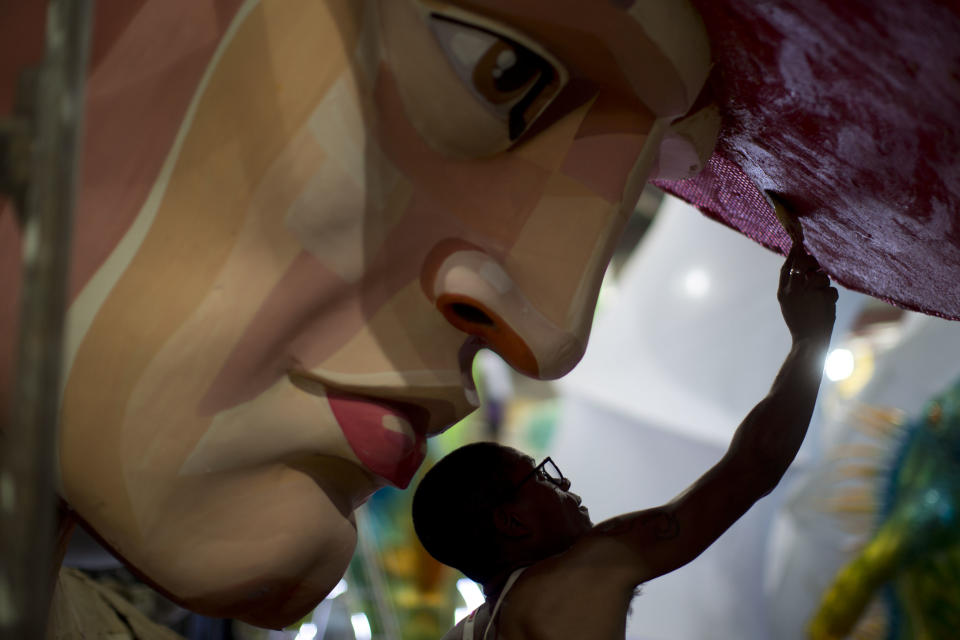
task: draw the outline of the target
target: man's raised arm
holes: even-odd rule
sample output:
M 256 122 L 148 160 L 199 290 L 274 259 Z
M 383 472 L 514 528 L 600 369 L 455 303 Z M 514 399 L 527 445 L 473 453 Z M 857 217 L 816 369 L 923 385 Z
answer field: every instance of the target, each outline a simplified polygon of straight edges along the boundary
M 778 298 L 784 318 L 792 336 L 793 344 L 768 394 L 747 416 L 738 428 L 724 457 L 677 498 L 662 507 L 620 516 L 597 525 L 591 538 L 616 541 L 616 545 L 601 545 L 619 556 L 614 563 L 623 568 L 626 580 L 638 584 L 678 568 L 698 556 L 759 499 L 773 490 L 793 460 L 804 438 L 812 413 L 821 379 L 824 360 L 834 322 L 837 293 L 814 258 L 795 245 L 781 270 Z

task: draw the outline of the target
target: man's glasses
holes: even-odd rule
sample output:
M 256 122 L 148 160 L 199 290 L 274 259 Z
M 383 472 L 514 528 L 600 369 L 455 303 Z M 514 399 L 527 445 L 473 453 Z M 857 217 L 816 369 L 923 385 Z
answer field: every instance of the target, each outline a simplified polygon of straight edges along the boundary
M 539 474 L 542 478 L 562 489 L 565 478 L 550 457 L 547 457 L 540 463 L 515 486 L 512 491 L 514 494 L 519 491 L 524 484 L 532 478 Z

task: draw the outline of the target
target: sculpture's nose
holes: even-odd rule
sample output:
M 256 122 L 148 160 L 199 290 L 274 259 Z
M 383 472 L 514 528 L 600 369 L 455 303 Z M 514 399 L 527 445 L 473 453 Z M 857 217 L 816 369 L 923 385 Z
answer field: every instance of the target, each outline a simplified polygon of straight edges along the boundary
M 560 377 L 569 371 L 582 357 L 587 338 L 547 317 L 531 303 L 507 272 L 495 259 L 481 250 L 467 249 L 452 252 L 439 264 L 432 278 L 432 297 L 438 309 L 452 326 L 476 337 L 487 347 L 495 351 L 516 370 L 528 376 L 545 379 Z
M 482 343 L 495 351 L 518 371 L 530 376 L 539 377 L 540 367 L 536 357 L 524 339 L 499 315 L 480 300 L 467 294 L 450 292 L 442 294 L 436 300 L 437 307 L 449 322 L 458 329 L 481 339 Z

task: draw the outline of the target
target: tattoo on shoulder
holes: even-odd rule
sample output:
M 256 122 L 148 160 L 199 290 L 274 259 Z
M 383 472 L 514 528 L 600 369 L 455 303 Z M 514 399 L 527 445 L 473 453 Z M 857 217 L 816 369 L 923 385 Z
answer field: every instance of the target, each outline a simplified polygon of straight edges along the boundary
M 636 517 L 622 516 L 601 524 L 597 528 L 598 532 L 607 535 L 622 535 L 643 530 L 652 531 L 654 536 L 658 540 L 668 540 L 679 536 L 679 522 L 673 514 L 663 511 L 658 511 Z
M 654 525 L 657 538 L 661 540 L 674 539 L 679 533 L 679 523 L 676 517 L 670 513 L 661 512 L 658 516 Z

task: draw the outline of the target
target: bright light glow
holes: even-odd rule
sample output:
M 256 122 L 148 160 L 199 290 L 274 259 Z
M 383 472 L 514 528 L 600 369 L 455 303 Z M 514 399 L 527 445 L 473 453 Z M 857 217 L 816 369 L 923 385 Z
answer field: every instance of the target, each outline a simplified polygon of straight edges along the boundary
M 348 586 L 345 580 L 341 579 L 326 597 L 331 600 L 337 597 L 347 591 Z
M 687 273 L 684 279 L 684 288 L 688 295 L 694 298 L 699 298 L 705 295 L 710 287 L 710 279 L 706 271 L 701 268 L 694 268 Z
M 853 353 L 848 349 L 838 348 L 831 351 L 828 355 L 825 362 L 824 372 L 828 379 L 835 382 L 849 378 L 853 373 L 855 366 L 855 361 Z
M 615 276 L 613 266 L 609 266 L 606 271 L 603 278 L 598 296 L 597 309 L 598 311 L 614 305 L 618 300 L 620 293 L 619 285 Z
M 456 607 L 454 614 L 454 626 L 459 623 L 462 619 L 471 613 L 472 609 L 468 607 Z
M 460 578 L 456 584 L 457 588 L 464 600 L 468 609 L 471 610 L 475 609 L 482 605 L 485 601 L 482 591 L 478 584 L 467 578 Z
M 367 616 L 362 612 L 351 615 L 351 624 L 354 630 L 356 640 L 371 640 L 372 636 L 372 631 Z
M 304 623 L 300 628 L 295 640 L 313 640 L 317 633 L 317 626 L 312 623 Z

